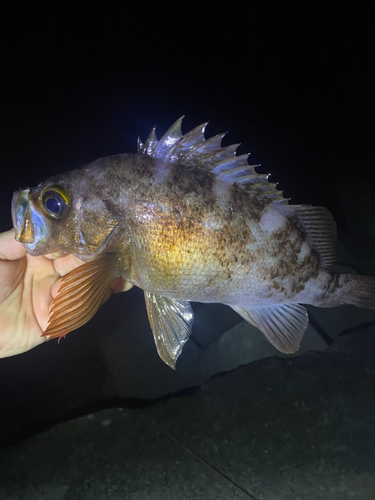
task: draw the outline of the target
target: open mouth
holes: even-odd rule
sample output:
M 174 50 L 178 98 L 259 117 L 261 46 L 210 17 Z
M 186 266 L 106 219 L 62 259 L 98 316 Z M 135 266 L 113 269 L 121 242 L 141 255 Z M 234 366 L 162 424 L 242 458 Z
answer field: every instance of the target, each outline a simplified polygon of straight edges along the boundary
M 49 230 L 46 224 L 45 218 L 36 210 L 30 199 L 30 188 L 16 191 L 13 195 L 11 210 L 12 214 L 12 220 L 15 231 L 15 239 L 24 245 L 27 250 L 31 255 L 37 256 L 49 252 L 50 248 L 48 248 L 47 239 L 49 234 Z
M 35 230 L 31 215 L 29 197 L 30 189 L 25 189 L 15 192 L 13 195 L 11 213 L 12 211 L 12 220 L 16 233 L 15 237 L 17 241 L 26 244 L 33 244 L 35 241 Z

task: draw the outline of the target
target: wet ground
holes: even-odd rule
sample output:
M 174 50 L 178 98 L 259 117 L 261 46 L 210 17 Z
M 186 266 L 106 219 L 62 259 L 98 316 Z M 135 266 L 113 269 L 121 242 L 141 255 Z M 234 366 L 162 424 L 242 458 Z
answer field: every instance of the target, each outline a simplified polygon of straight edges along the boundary
M 307 498 L 318 500 L 372 500 L 375 492 L 375 340 L 373 327 L 338 338 L 325 353 L 309 353 L 293 359 L 268 358 L 215 377 L 191 394 L 174 398 L 145 409 L 112 408 L 83 416 L 57 425 L 42 433 L 0 451 L 0 500 L 59 500 L 119 500 L 124 498 L 134 500 L 210 499 L 303 500 Z

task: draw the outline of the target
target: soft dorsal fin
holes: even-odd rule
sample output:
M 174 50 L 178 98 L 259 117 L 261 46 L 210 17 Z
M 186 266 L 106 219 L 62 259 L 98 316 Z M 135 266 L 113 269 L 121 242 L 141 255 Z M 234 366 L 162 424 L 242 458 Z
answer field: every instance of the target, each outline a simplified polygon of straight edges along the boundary
M 138 139 L 138 153 L 146 154 L 155 158 L 173 163 L 182 163 L 186 165 L 197 165 L 210 171 L 221 181 L 232 184 L 236 183 L 245 190 L 249 185 L 261 195 L 283 204 L 287 204 L 288 200 L 283 197 L 281 191 L 277 189 L 276 184 L 268 182 L 268 175 L 257 173 L 255 169 L 258 165 L 249 165 L 248 160 L 249 154 L 236 155 L 236 151 L 239 144 L 235 144 L 225 147 L 221 147 L 221 142 L 226 133 L 219 134 L 206 140 L 204 134 L 208 122 L 202 124 L 183 135 L 181 129 L 181 124 L 184 117 L 181 117 L 167 130 L 160 140 L 157 140 L 154 127 L 144 144 Z
M 337 236 L 337 231 L 336 224 L 332 215 L 325 207 L 317 207 L 309 205 L 288 205 L 274 208 L 287 217 L 291 222 L 306 234 L 306 239 L 310 246 L 315 249 L 318 253 L 322 266 L 328 269 L 335 263 Z

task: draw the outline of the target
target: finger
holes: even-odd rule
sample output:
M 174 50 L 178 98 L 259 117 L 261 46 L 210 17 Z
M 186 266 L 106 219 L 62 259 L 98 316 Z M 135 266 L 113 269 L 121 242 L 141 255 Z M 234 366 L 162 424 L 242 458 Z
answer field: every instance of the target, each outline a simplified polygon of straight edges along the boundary
M 59 252 L 49 253 L 51 254 L 46 254 L 45 257 L 46 258 L 50 260 L 55 260 L 53 259 L 64 257 L 68 255 L 69 255 L 69 253 L 64 251 L 57 251 Z
M 15 240 L 15 235 L 14 228 L 10 230 L 0 234 L 0 259 L 5 260 L 16 260 L 21 258 L 25 256 L 27 252 L 23 245 Z
M 130 290 L 134 285 L 120 277 L 115 279 L 111 286 L 111 288 L 114 293 L 119 293 Z
M 25 258 L 11 261 L 0 260 L 0 305 L 5 300 L 12 294 L 19 284 L 23 276 L 25 269 Z M 3 326 L 0 320 L 0 334 Z
M 102 301 L 101 305 L 102 305 L 109 300 L 109 299 L 112 295 L 112 292 L 113 294 L 111 287 L 106 293 Z
M 76 257 L 71 254 L 69 254 L 64 257 L 55 258 L 53 261 L 53 264 L 56 271 L 60 276 L 64 276 L 66 275 L 74 269 L 83 264 L 84 264 L 84 261 L 83 261 L 77 257 Z
M 59 278 L 51 287 L 51 295 L 53 299 L 55 299 L 61 286 L 63 278 Z

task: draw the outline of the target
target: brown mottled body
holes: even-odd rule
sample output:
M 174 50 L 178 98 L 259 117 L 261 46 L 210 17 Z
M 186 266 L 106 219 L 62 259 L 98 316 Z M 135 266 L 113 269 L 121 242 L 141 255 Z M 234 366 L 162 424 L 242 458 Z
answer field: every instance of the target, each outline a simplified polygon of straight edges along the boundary
M 119 223 L 107 249 L 108 252 L 117 252 L 124 257 L 123 277 L 145 290 L 161 295 L 186 300 L 206 302 L 221 302 L 229 304 L 247 303 L 262 304 L 292 301 L 296 294 L 303 291 L 308 280 L 317 278 L 319 271 L 319 257 L 310 247 L 306 248 L 303 258 L 299 258 L 302 246 L 307 247 L 304 236 L 292 222 L 275 211 L 280 226 L 269 232 L 264 231 L 261 226 L 262 216 L 266 210 L 273 212 L 268 198 L 261 199 L 258 194 L 220 181 L 210 172 L 197 166 L 189 167 L 177 164 L 166 164 L 153 158 L 130 155 L 120 155 L 106 159 L 105 170 L 99 159 L 88 171 L 92 193 L 100 193 L 104 212 L 102 217 L 119 218 Z M 88 223 L 93 216 L 92 227 L 97 229 L 99 217 L 97 208 L 92 214 L 88 209 L 83 218 Z M 105 239 L 106 234 L 100 235 L 96 229 L 93 245 Z M 81 205 L 90 207 L 89 194 Z
M 218 180 L 213 173 L 202 167 L 167 163 L 147 156 L 124 154 L 98 160 L 78 170 L 57 176 L 47 181 L 63 185 L 73 194 L 71 210 L 75 216 L 62 221 L 53 236 L 55 247 L 48 246 L 48 251 L 64 250 L 90 260 L 110 236 L 106 252 L 117 252 L 121 260 L 121 276 L 143 289 L 160 295 L 192 301 L 263 305 L 274 303 L 296 302 L 308 283 L 313 286 L 317 278 L 328 281 L 331 275 L 321 269 L 318 255 L 306 242 L 305 235 L 293 223 L 293 219 L 280 214 L 273 206 L 270 198 L 256 190 Z M 262 226 L 262 218 L 265 213 L 276 220 L 268 231 Z M 44 188 L 43 182 L 34 191 L 33 198 L 37 198 Z M 39 242 L 35 254 L 43 253 L 43 242 Z

